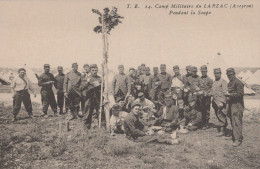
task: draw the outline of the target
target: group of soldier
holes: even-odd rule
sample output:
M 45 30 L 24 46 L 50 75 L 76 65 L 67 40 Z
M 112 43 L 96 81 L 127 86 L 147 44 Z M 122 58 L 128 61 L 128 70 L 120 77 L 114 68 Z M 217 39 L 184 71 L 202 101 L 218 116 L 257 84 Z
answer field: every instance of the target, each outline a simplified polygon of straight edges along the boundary
M 124 132 L 128 138 L 134 141 L 154 141 L 171 143 L 174 141 L 164 136 L 153 135 L 155 134 L 145 126 L 161 126 L 164 132 L 171 132 L 176 131 L 183 133 L 199 129 L 209 129 L 210 110 L 211 104 L 216 114 L 219 124 L 219 131 L 218 136 L 226 136 L 227 116 L 231 119 L 233 146 L 239 146 L 242 142 L 242 120 L 244 107 L 243 98 L 244 93 L 243 88 L 243 83 L 236 78 L 234 69 L 230 68 L 225 71 L 230 82 L 228 83 L 220 77 L 222 73 L 220 68 L 214 69 L 215 80 L 210 79 L 207 75 L 208 70 L 206 65 L 200 66 L 201 77 L 197 75 L 197 67 L 193 66 L 187 66 L 185 75 L 180 75 L 180 70 L 178 65 L 173 66 L 174 75 L 172 76 L 166 72 L 166 64 L 160 64 L 160 72 L 158 67 L 153 67 L 153 73 L 150 72 L 150 68 L 143 64 L 137 68 L 139 69 L 131 68 L 126 76 L 123 64 L 118 66 L 119 73 L 114 76 L 111 93 L 116 103 L 111 109 L 111 122 L 112 134 L 118 129 L 117 122 L 120 112 L 125 111 L 124 119 L 121 126 L 124 128 Z M 100 115 L 99 111 L 101 95 L 101 90 L 102 82 L 101 77 L 97 75 L 98 69 L 96 64 L 91 65 L 85 64 L 83 73 L 78 72 L 78 63 L 72 63 L 72 70 L 65 75 L 61 66 L 58 67 L 58 75 L 54 77 L 50 70 L 50 64 L 44 64 L 44 73 L 38 77 L 38 84 L 41 88 L 42 116 L 49 117 L 47 112 L 49 104 L 55 115 L 64 114 L 64 106 L 68 114 L 68 121 L 78 117 L 83 118 L 86 128 L 90 129 L 94 112 Z M 19 76 L 12 81 L 13 101 L 13 106 L 14 122 L 23 102 L 26 109 L 30 117 L 32 117 L 32 106 L 28 90 L 34 91 L 30 81 L 26 75 L 26 70 L 22 68 L 18 69 Z M 53 85 L 57 90 L 57 103 L 52 89 Z

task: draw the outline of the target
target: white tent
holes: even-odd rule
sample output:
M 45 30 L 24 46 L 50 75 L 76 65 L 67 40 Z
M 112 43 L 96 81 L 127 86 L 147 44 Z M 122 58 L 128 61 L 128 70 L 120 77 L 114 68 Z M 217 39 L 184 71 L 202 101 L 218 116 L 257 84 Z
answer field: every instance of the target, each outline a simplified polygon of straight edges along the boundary
M 260 69 L 258 69 L 254 74 L 256 78 L 260 79 Z
M 244 80 L 246 76 L 244 71 L 242 71 L 236 76 L 243 79 Z
M 253 74 L 250 70 L 248 70 L 245 72 L 245 76 L 243 80 L 247 81 Z
M 251 85 L 255 84 L 259 84 L 260 86 L 260 79 L 255 76 L 255 74 L 252 74 L 246 79 L 246 83 Z
M 35 73 L 32 71 L 31 67 L 26 64 L 25 63 L 22 67 L 26 70 L 26 74 L 29 79 L 32 83 L 38 83 L 38 80 Z

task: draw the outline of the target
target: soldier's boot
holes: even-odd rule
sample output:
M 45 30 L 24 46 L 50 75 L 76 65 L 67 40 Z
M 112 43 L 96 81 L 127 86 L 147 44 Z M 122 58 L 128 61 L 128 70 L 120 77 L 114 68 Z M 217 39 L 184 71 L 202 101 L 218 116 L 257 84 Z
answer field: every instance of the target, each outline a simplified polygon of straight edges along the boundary
M 30 120 L 31 118 L 32 120 L 33 116 L 32 112 L 30 112 L 28 113 Z
M 172 145 L 174 145 L 179 144 L 179 140 L 177 139 L 173 139 L 168 142 L 168 143 Z
M 16 115 L 14 115 L 12 119 L 12 123 L 13 122 L 17 121 Z
M 75 118 L 74 111 L 68 110 L 68 115 L 67 119 L 70 120 L 76 119 Z
M 188 130 L 183 127 L 185 126 L 180 125 L 180 130 L 179 128 L 178 133 L 185 134 L 189 132 Z
M 223 127 L 221 127 L 219 133 L 218 132 L 217 137 L 220 137 L 225 136 L 225 128 Z
M 237 140 L 235 140 L 232 145 L 233 147 L 237 147 L 241 145 L 242 142 Z
M 63 115 L 63 108 L 60 108 L 59 113 L 59 115 Z
M 209 125 L 209 120 L 206 120 L 202 128 L 202 130 L 206 130 L 210 128 Z

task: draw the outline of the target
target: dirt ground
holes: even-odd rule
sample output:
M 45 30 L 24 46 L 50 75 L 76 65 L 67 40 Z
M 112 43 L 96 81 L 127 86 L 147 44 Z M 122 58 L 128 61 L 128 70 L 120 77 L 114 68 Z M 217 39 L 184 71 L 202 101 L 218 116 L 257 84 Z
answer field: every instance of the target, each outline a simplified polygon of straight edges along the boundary
M 136 168 L 207 168 L 213 169 L 230 168 L 236 169 L 241 168 L 260 168 L 260 138 L 259 133 L 260 121 L 260 112 L 255 110 L 245 110 L 243 122 L 244 126 L 243 130 L 244 140 L 241 146 L 236 148 L 232 147 L 231 137 L 220 138 L 216 137 L 217 131 L 217 121 L 212 111 L 211 114 L 211 128 L 207 130 L 201 130 L 189 133 L 185 135 L 178 135 L 181 142 L 179 145 L 170 145 L 150 143 L 149 144 L 141 143 L 134 143 L 128 140 L 122 134 L 112 138 L 104 129 L 95 128 L 89 131 L 84 130 L 81 119 L 77 119 L 70 122 L 70 127 L 71 131 L 66 132 L 65 116 L 44 118 L 40 116 L 39 104 L 33 103 L 35 119 L 27 119 L 27 114 L 24 109 L 20 112 L 18 122 L 11 123 L 12 111 L 10 106 L 3 106 L 0 115 L 0 168 L 30 168 L 34 169 L 41 168 Z M 63 130 L 58 129 L 60 124 Z M 53 113 L 49 110 L 50 115 Z

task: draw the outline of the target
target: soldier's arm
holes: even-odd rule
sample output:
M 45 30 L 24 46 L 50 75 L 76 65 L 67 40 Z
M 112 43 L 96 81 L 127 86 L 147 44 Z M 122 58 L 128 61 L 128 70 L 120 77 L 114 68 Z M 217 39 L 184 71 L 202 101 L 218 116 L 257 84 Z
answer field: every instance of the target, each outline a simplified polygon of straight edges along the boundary
M 57 80 L 52 74 L 52 78 L 54 82 L 54 86 L 57 90 Z
M 213 81 L 213 80 L 209 78 L 209 83 L 208 81 L 207 89 L 206 93 L 210 93 L 211 89 L 212 89 Z
M 44 82 L 43 78 L 44 80 L 43 76 L 40 76 L 38 79 L 38 86 L 42 87 L 45 86 L 46 86 L 52 83 L 51 81 L 45 82 Z
M 28 79 L 29 90 L 33 92 L 33 94 L 35 94 L 34 87 L 33 89 L 32 82 Z
M 14 87 L 15 89 L 16 85 L 15 78 L 11 83 L 11 90 L 13 97 L 15 93 Z
M 64 78 L 63 91 L 65 93 L 69 92 L 68 91 L 68 74 L 66 74 Z
M 223 79 L 221 86 L 222 84 L 222 89 L 224 94 L 226 94 L 228 90 L 228 85 L 226 81 L 224 80 Z
M 115 75 L 112 82 L 112 94 L 115 95 L 115 91 L 116 83 L 116 75 Z

